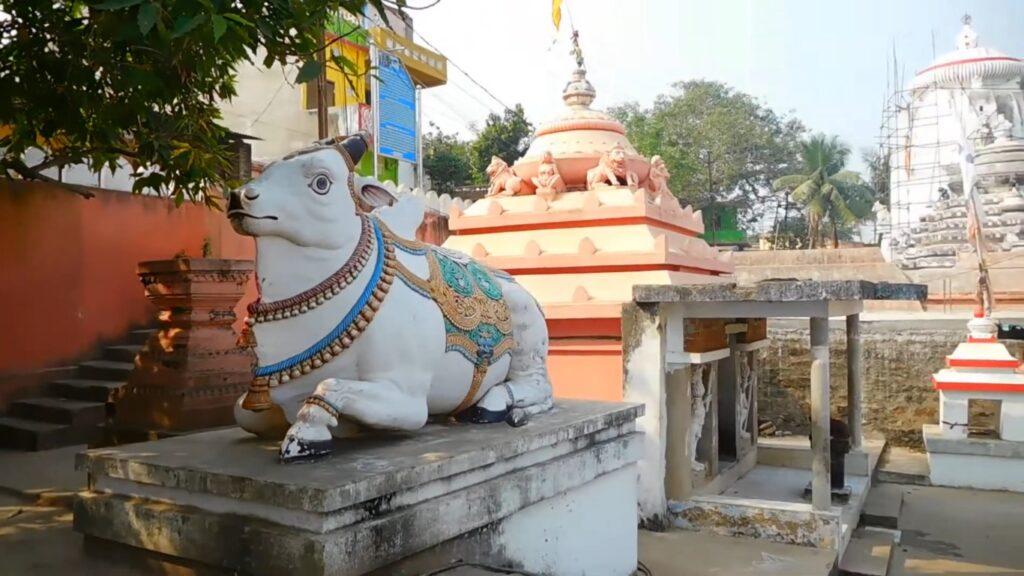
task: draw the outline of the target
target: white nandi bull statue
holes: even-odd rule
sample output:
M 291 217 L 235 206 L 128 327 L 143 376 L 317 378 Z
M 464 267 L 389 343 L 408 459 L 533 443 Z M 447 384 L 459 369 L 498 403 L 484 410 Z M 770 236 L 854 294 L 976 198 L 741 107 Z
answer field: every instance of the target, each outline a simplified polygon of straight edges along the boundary
M 462 421 L 520 423 L 529 415 L 551 408 L 551 389 L 546 369 L 548 333 L 542 312 L 533 297 L 506 274 L 484 267 L 463 254 L 411 240 L 424 215 L 421 199 L 411 197 L 368 213 L 358 203 L 353 168 L 367 148 L 366 137 L 357 134 L 338 142 L 326 142 L 271 163 L 259 177 L 229 194 L 228 215 L 236 232 L 255 237 L 260 299 L 249 306 L 247 337 L 254 336 L 258 361 L 250 391 L 236 402 L 235 417 L 241 428 L 265 437 L 284 437 L 279 453 L 283 461 L 328 455 L 334 437 L 351 436 L 362 427 L 406 431 L 420 429 L 431 415 L 453 415 Z

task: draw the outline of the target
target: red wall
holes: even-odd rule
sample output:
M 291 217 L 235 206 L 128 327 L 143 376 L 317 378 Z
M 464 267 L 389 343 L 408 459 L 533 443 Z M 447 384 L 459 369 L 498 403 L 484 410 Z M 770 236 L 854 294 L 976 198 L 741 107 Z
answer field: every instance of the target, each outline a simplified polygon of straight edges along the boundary
M 12 385 L 10 376 L 77 362 L 93 353 L 97 344 L 121 341 L 130 329 L 153 323 L 156 309 L 147 302 L 135 271 L 138 261 L 170 258 L 183 251 L 190 256 L 201 257 L 204 239 L 209 238 L 213 257 L 253 259 L 255 247 L 251 239 L 234 234 L 223 214 L 200 206 L 185 205 L 177 209 L 166 199 L 138 196 L 125 192 L 97 190 L 90 200 L 51 184 L 0 180 L 0 388 Z M 242 305 L 255 296 L 254 283 Z

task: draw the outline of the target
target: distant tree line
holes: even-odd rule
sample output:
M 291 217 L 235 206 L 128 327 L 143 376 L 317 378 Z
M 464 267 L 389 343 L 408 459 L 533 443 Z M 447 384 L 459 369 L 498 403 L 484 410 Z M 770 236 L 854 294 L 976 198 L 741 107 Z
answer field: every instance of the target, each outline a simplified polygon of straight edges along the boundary
M 799 118 L 778 113 L 751 96 L 718 81 L 694 80 L 674 83 L 670 92 L 658 96 L 649 108 L 632 101 L 611 108 L 608 112 L 625 125 L 628 137 L 642 156 L 662 155 L 671 174 L 670 187 L 683 203 L 698 209 L 714 209 L 717 203 L 737 207 L 741 227 L 767 236 L 774 246 L 782 248 L 837 246 L 841 239 L 849 238 L 857 223 L 871 216 L 871 207 L 877 198 L 887 203 L 889 161 L 876 153 L 865 152 L 863 158 L 870 171 L 867 180 L 845 168 L 852 151 L 834 136 L 811 134 Z M 519 105 L 501 115 L 491 114 L 474 140 L 465 141 L 435 128 L 424 137 L 425 170 L 437 192 L 451 192 L 462 185 L 487 183 L 484 171 L 492 156 L 499 156 L 511 165 L 525 153 L 533 128 Z
M 461 186 L 486 184 L 488 180 L 485 171 L 493 156 L 498 156 L 511 165 L 525 154 L 534 130 L 533 126 L 527 119 L 521 105 L 517 104 L 511 109 L 506 109 L 502 115 L 490 113 L 472 141 L 461 140 L 457 135 L 444 133 L 435 125 L 431 124 L 431 130 L 424 135 L 423 145 L 424 157 L 424 171 L 430 179 L 432 188 L 439 193 L 453 193 Z

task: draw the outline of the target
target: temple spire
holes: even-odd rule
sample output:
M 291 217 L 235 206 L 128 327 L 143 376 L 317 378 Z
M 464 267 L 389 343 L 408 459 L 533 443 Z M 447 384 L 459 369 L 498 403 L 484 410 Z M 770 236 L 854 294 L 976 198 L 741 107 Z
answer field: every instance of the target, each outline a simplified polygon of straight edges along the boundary
M 957 36 L 956 45 L 959 50 L 966 50 L 976 48 L 978 44 L 978 36 L 972 26 L 972 19 L 971 15 L 965 13 L 961 20 L 963 27 Z
M 572 46 L 570 53 L 574 56 L 577 67 L 563 91 L 563 100 L 570 108 L 579 109 L 587 109 L 596 97 L 596 91 L 592 84 L 587 80 L 583 53 L 579 43 L 579 31 L 573 30 L 571 38 Z
M 579 35 L 578 31 L 574 29 L 571 36 L 572 47 L 570 53 L 574 56 L 577 66 L 577 68 L 585 70 L 584 57 L 579 42 Z

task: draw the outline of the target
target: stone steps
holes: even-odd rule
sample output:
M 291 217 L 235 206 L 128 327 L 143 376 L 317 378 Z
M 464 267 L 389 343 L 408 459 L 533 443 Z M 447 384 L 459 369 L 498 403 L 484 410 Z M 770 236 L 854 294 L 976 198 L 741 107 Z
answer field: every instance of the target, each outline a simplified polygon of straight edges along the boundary
M 97 426 L 78 427 L 64 424 L 57 424 L 35 420 L 9 416 L 0 416 L 0 447 L 34 451 L 51 449 L 75 444 L 92 443 L 99 439 L 102 433 L 101 429 Z
M 875 475 L 876 481 L 897 484 L 903 484 L 925 486 L 931 485 L 930 478 L 930 471 L 927 454 L 899 447 L 889 446 L 880 459 Z
M 133 363 L 104 360 L 97 360 L 93 361 L 87 361 L 78 365 L 80 377 L 89 379 L 119 381 L 124 381 L 134 368 Z
M 105 403 L 114 401 L 117 393 L 126 382 L 122 381 L 117 381 L 82 379 L 63 379 L 51 383 L 52 393 L 56 396 L 70 399 Z
M 58 424 L 65 424 L 75 426 L 95 426 L 105 422 L 107 415 L 107 406 L 105 402 L 88 401 L 56 397 L 40 397 L 15 401 L 9 406 L 8 410 L 11 415 L 16 417 Z
M 135 358 L 142 348 L 142 344 L 127 344 L 106 347 L 104 351 L 104 359 L 112 361 L 134 363 Z
M 879 482 L 872 486 L 866 499 L 865 505 L 861 513 L 861 526 L 890 529 L 897 529 L 899 516 L 903 501 L 903 485 Z
M 141 329 L 128 332 L 128 344 L 141 346 L 147 342 L 150 336 L 156 332 L 156 329 Z
M 899 541 L 900 531 L 867 527 L 857 529 L 852 536 L 839 563 L 838 572 L 839 576 L 887 576 L 892 562 L 893 549 Z
M 27 450 L 45 450 L 69 445 L 94 443 L 102 437 L 103 428 L 112 412 L 118 393 L 127 381 L 134 367 L 135 357 L 155 330 L 137 330 L 128 333 L 128 343 L 104 347 L 101 359 L 86 361 L 79 364 L 74 378 L 65 378 L 51 382 L 45 396 L 16 400 L 9 405 L 7 416 L 0 417 L 0 447 Z

